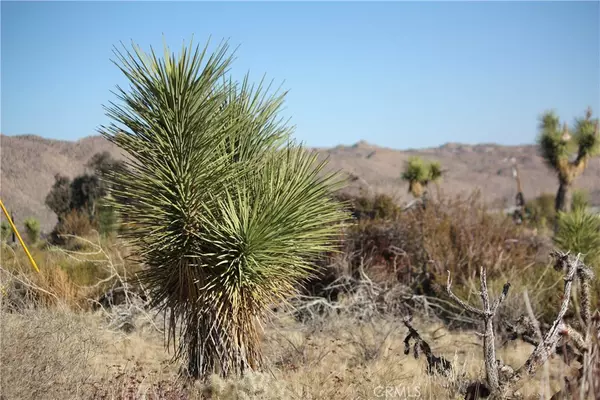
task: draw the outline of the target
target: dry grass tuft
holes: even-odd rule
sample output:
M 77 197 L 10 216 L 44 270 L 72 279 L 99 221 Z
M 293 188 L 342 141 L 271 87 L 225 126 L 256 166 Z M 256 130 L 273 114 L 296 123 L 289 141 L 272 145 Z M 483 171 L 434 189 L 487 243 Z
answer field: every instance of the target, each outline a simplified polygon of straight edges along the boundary
M 136 329 L 129 334 L 109 328 L 110 321 L 104 313 L 37 310 L 2 315 L 1 367 L 3 396 L 7 399 L 267 399 L 325 399 L 341 400 L 389 398 L 456 399 L 464 397 L 462 383 L 465 377 L 473 380 L 483 378 L 480 341 L 474 333 L 449 331 L 441 322 L 414 321 L 420 333 L 431 345 L 434 352 L 450 360 L 454 367 L 450 378 L 426 374 L 426 361 L 403 353 L 406 330 L 400 319 L 387 316 L 374 317 L 369 321 L 360 321 L 348 315 L 301 323 L 291 316 L 279 314 L 265 326 L 263 342 L 267 360 L 267 370 L 227 381 L 213 376 L 208 382 L 192 384 L 177 379 L 178 365 L 170 363 L 170 357 L 163 347 L 162 335 L 145 318 L 137 317 L 134 322 Z M 542 371 L 522 389 L 525 395 L 534 395 L 547 386 L 546 392 L 558 390 L 566 370 L 559 359 L 553 359 L 546 371 Z M 530 345 L 514 342 L 498 350 L 498 355 L 505 363 L 516 367 L 524 361 L 532 349 Z
M 27 310 L 20 314 L 3 313 L 2 317 L 0 349 L 0 371 L 1 393 L 7 399 L 65 399 L 82 397 L 95 377 L 89 366 L 89 361 L 103 351 L 101 343 L 90 325 L 86 316 L 73 313 L 69 311 Z

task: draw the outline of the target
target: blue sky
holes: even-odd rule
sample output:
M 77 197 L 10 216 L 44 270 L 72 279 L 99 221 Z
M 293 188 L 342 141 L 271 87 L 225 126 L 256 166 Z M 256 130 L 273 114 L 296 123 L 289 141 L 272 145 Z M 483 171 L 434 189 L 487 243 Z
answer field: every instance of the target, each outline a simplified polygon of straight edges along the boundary
M 581 114 L 589 104 L 600 113 L 600 2 L 256 2 L 1 2 L 1 131 L 5 134 L 37 134 L 45 137 L 73 140 L 95 133 L 99 125 L 109 122 L 101 106 L 114 98 L 110 91 L 126 82 L 111 61 L 113 45 L 133 40 L 146 49 L 151 45 L 161 48 L 164 33 L 167 43 L 175 49 L 194 35 L 196 42 L 204 43 L 211 35 L 215 42 L 227 37 L 233 47 L 239 46 L 233 74 L 240 78 L 248 69 L 254 81 L 265 75 L 290 91 L 284 113 L 296 127 L 296 137 L 312 147 L 354 143 L 362 139 L 383 146 L 403 149 L 436 146 L 446 142 L 520 144 L 534 141 L 538 114 L 551 107 L 568 121 Z

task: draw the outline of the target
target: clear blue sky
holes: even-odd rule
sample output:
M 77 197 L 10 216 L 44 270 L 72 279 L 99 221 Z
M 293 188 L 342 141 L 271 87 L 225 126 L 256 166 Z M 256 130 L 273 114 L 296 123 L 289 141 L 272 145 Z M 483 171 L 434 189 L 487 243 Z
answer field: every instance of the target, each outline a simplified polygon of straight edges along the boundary
M 311 146 L 331 146 L 364 140 L 393 148 L 414 148 L 436 146 L 446 142 L 520 144 L 534 141 L 538 114 L 551 107 L 570 122 L 590 105 L 600 113 L 600 2 L 360 2 L 264 2 L 260 3 L 238 2 L 1 2 L 2 98 L 1 132 L 5 134 L 36 134 L 46 137 L 73 140 L 95 133 L 98 126 L 107 122 L 102 106 L 114 98 L 110 91 L 125 81 L 111 61 L 113 45 L 133 39 L 145 48 L 162 46 L 162 34 L 174 49 L 194 35 L 196 42 L 205 43 L 210 34 L 216 41 L 228 37 L 233 47 L 240 45 L 234 70 L 237 77 L 249 70 L 253 79 L 258 81 L 263 74 L 290 89 L 285 112 L 296 126 L 296 137 Z

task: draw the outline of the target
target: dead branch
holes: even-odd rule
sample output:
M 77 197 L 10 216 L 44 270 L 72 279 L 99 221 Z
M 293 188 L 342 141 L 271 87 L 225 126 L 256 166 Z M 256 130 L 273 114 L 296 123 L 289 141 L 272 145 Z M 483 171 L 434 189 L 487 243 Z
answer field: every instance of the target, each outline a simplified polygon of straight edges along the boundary
M 472 306 L 465 302 L 453 293 L 451 289 L 451 285 L 452 283 L 450 271 L 448 269 L 447 287 L 446 285 L 447 292 L 451 299 L 464 309 L 469 312 L 478 316 L 483 317 L 483 311 L 480 310 Z
M 421 351 L 425 356 L 428 364 L 427 369 L 427 373 L 431 375 L 436 372 L 446 376 L 449 374 L 452 368 L 451 362 L 441 356 L 439 357 L 434 355 L 428 343 L 422 339 L 418 332 L 413 327 L 411 322 L 412 316 L 405 316 L 403 319 L 404 325 L 408 328 L 409 332 L 404 341 L 405 346 L 404 353 L 407 356 L 410 352 L 410 341 L 414 339 L 413 354 L 415 359 L 417 360 Z
M 484 358 L 487 384 L 492 395 L 498 395 L 501 390 L 501 383 L 499 379 L 499 364 L 496 358 L 495 339 L 493 319 L 497 311 L 499 306 L 506 298 L 510 287 L 510 283 L 505 283 L 500 297 L 491 304 L 487 284 L 486 269 L 482 267 L 480 270 L 480 281 L 481 289 L 480 293 L 482 301 L 482 309 L 478 309 L 468 304 L 454 294 L 451 289 L 451 283 L 450 271 L 448 271 L 447 290 L 450 297 L 467 311 L 471 312 L 483 320 L 485 329 L 483 335 Z
M 485 269 L 481 268 L 480 277 L 482 309 L 475 308 L 456 296 L 451 289 L 452 281 L 449 271 L 446 289 L 448 294 L 453 301 L 468 312 L 483 320 L 485 327 L 484 333 L 479 335 L 483 337 L 484 355 L 487 385 L 480 382 L 473 383 L 467 387 L 466 399 L 475 399 L 481 396 L 497 399 L 502 398 L 520 398 L 520 394 L 516 391 L 517 383 L 525 376 L 531 376 L 544 364 L 552 353 L 561 354 L 570 359 L 576 358 L 581 366 L 576 378 L 567 381 L 567 386 L 558 394 L 569 394 L 576 390 L 583 394 L 595 390 L 593 379 L 588 377 L 600 371 L 600 358 L 597 344 L 592 344 L 590 337 L 600 342 L 600 312 L 592 317 L 590 311 L 590 288 L 589 283 L 593 276 L 592 271 L 580 261 L 580 255 L 574 257 L 566 253 L 556 251 L 551 254 L 555 257 L 555 270 L 564 271 L 564 284 L 562 301 L 555 320 L 551 325 L 542 327 L 537 320 L 525 291 L 524 299 L 529 315 L 520 317 L 515 324 L 507 323 L 510 335 L 509 340 L 521 339 L 536 346 L 527 360 L 516 372 L 509 366 L 496 359 L 493 319 L 499 307 L 508 295 L 510 284 L 506 283 L 499 297 L 492 302 L 489 295 Z M 576 278 L 582 287 L 581 306 L 581 318 L 586 329 L 584 335 L 563 320 L 570 304 L 572 283 Z M 404 323 L 410 331 L 405 340 L 405 354 L 410 353 L 410 340 L 416 341 L 413 349 L 416 358 L 420 352 L 432 355 L 430 347 L 420 336 L 410 323 L 410 318 L 405 318 Z M 429 363 L 428 372 L 434 370 L 437 364 Z M 562 347 L 557 346 L 562 338 Z
M 571 295 L 572 284 L 576 273 L 579 262 L 579 256 L 574 260 L 570 259 L 569 255 L 556 252 L 557 260 L 555 265 L 555 269 L 566 269 L 567 271 L 564 280 L 565 280 L 562 303 L 556 318 L 542 340 L 528 358 L 525 363 L 516 373 L 515 378 L 520 379 L 522 375 L 533 375 L 541 365 L 543 365 L 554 351 L 564 329 L 563 319 L 568 309 Z

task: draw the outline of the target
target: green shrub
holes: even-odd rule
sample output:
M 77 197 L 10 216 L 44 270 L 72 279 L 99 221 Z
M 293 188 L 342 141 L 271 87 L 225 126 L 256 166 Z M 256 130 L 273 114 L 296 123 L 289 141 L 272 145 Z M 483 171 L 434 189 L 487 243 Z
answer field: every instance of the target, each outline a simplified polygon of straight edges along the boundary
M 400 215 L 401 209 L 399 205 L 395 202 L 393 198 L 385 194 L 377 194 L 373 196 L 364 194 L 356 196 L 345 194 L 339 194 L 335 198 L 348 204 L 349 210 L 352 214 L 354 218 L 361 220 L 394 220 Z
M 581 253 L 585 263 L 593 269 L 596 277 L 600 276 L 600 216 L 592 213 L 581 208 L 576 208 L 568 213 L 560 213 L 558 221 L 558 229 L 554 239 L 557 246 L 564 251 L 569 251 L 574 254 Z M 600 280 L 596 278 L 592 282 L 592 305 L 595 307 L 600 307 L 600 301 L 599 297 L 600 289 Z
M 57 265 L 65 272 L 66 272 L 70 280 L 77 286 L 91 286 L 110 276 L 109 271 L 101 263 L 90 261 L 75 261 L 68 259 L 62 259 Z
M 2 221 L 0 225 L 0 240 L 2 241 L 6 241 L 8 240 L 10 236 L 12 231 L 10 226 L 8 222 Z
M 25 232 L 27 236 L 28 240 L 31 244 L 35 244 L 39 239 L 41 229 L 39 221 L 32 217 L 28 217 L 30 218 L 25 219 L 24 224 Z
M 600 267 L 600 216 L 589 212 L 584 209 L 579 208 L 567 213 L 560 213 L 558 220 L 558 230 L 554 239 L 556 244 L 561 250 L 573 253 L 582 253 L 584 256 L 584 261 L 591 266 Z
M 527 219 L 529 225 L 538 228 L 547 228 L 553 226 L 556 217 L 555 204 L 555 196 L 552 194 L 545 193 L 526 203 L 525 208 L 526 219 Z
M 573 192 L 572 203 L 572 210 L 576 210 L 580 209 L 585 210 L 590 206 L 590 202 L 589 193 L 582 189 L 580 190 L 576 190 Z
M 113 205 L 104 199 L 98 201 L 97 207 L 96 220 L 96 224 L 98 228 L 99 233 L 103 235 L 109 235 L 115 233 L 118 229 L 119 225 L 116 211 Z

